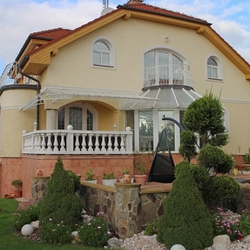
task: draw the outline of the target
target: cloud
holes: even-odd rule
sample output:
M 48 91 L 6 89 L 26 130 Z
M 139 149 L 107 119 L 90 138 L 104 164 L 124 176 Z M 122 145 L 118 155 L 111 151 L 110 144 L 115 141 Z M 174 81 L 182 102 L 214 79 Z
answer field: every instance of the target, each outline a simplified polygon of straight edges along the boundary
M 95 0 L 88 1 L 86 0 L 80 1 L 80 0 L 73 3 L 68 0 L 60 1 L 50 1 L 52 4 L 47 1 L 39 3 L 29 0 L 1 0 L 0 13 L 0 41 L 1 47 L 0 54 L 0 58 L 7 63 L 13 62 L 19 51 L 30 33 L 38 31 L 60 27 L 73 29 L 99 16 L 102 9 L 102 5 L 101 1 Z
M 103 0 L 21 0 L 1 0 L 0 9 L 0 42 L 1 46 L 0 53 L 0 75 L 3 70 L 4 66 L 14 61 L 29 34 L 33 32 L 60 27 L 70 29 L 74 29 L 100 16 L 103 5 Z M 238 3 L 230 7 L 228 3 L 232 2 L 228 0 L 221 1 L 209 0 L 156 0 L 154 1 L 148 0 L 143 3 L 154 5 L 196 17 L 201 18 L 213 23 L 212 27 L 250 63 L 250 24 L 250 19 L 248 11 L 250 7 L 248 2 Z M 109 0 L 109 6 L 113 8 L 120 4 L 124 4 L 128 0 Z M 237 17 L 237 21 L 226 20 L 225 18 L 230 18 L 237 13 L 241 13 Z M 241 20 L 245 22 L 240 23 Z

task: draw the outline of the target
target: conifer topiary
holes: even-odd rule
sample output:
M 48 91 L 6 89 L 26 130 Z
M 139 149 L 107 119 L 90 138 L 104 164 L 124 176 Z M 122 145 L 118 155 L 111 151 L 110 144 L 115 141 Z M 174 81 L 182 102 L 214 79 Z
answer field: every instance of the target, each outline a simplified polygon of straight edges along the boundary
M 82 208 L 81 202 L 79 198 L 74 191 L 74 180 L 70 177 L 68 173 L 63 167 L 63 163 L 60 157 L 58 157 L 55 167 L 50 179 L 47 184 L 47 192 L 44 198 L 41 203 L 40 217 L 39 217 L 41 225 L 50 221 L 56 224 L 60 224 L 63 220 L 64 225 L 69 226 L 72 228 L 79 222 Z
M 160 222 L 159 231 L 157 237 L 158 241 L 164 243 L 169 250 L 174 244 L 182 244 L 187 250 L 202 249 L 212 245 L 214 235 L 213 232 L 213 225 L 212 216 L 206 206 L 197 187 L 194 179 L 192 176 L 190 168 L 191 166 L 189 162 L 183 161 L 176 166 L 177 170 L 177 175 L 175 180 L 173 183 L 173 187 L 171 191 L 164 201 L 163 203 L 164 209 L 164 213 Z

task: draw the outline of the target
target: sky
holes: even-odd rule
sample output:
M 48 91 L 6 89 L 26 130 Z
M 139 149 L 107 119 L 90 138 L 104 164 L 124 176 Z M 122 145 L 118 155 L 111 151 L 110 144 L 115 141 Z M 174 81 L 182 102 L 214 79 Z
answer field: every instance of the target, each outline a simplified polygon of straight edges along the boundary
M 34 32 L 61 27 L 69 29 L 74 29 L 100 16 L 103 6 L 103 0 L 11 0 L 0 0 L 0 77 L 6 65 L 14 61 L 29 34 Z M 198 18 L 202 18 L 212 24 L 212 28 L 236 50 L 246 61 L 250 63 L 250 0 L 154 0 L 145 0 L 144 3 L 193 16 Z M 114 8 L 119 5 L 125 4 L 129 0 L 106 0 L 109 7 Z

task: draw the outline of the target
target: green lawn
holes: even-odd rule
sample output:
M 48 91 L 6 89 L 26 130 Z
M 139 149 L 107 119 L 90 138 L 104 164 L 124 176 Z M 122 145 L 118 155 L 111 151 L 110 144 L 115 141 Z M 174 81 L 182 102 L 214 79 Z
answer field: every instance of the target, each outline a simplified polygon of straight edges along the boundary
M 78 250 L 82 249 L 89 250 L 103 250 L 103 248 L 99 248 L 89 247 L 81 245 L 68 245 L 60 246 L 43 243 L 36 242 L 25 239 L 24 237 L 15 235 L 13 229 L 13 224 L 14 214 L 18 206 L 18 202 L 14 199 L 0 198 L 0 250 L 58 250 L 72 250 Z

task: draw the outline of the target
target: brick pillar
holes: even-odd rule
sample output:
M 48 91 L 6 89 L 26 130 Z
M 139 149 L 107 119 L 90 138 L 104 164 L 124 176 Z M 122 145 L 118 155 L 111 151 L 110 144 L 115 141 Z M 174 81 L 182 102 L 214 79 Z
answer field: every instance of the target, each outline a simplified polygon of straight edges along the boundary
M 120 238 L 125 239 L 133 236 L 133 235 L 142 231 L 142 207 L 140 195 L 140 188 L 141 184 L 135 183 L 128 184 L 120 183 L 115 184 L 116 189 L 115 208 L 115 227 L 114 229 L 116 234 L 118 234 Z

